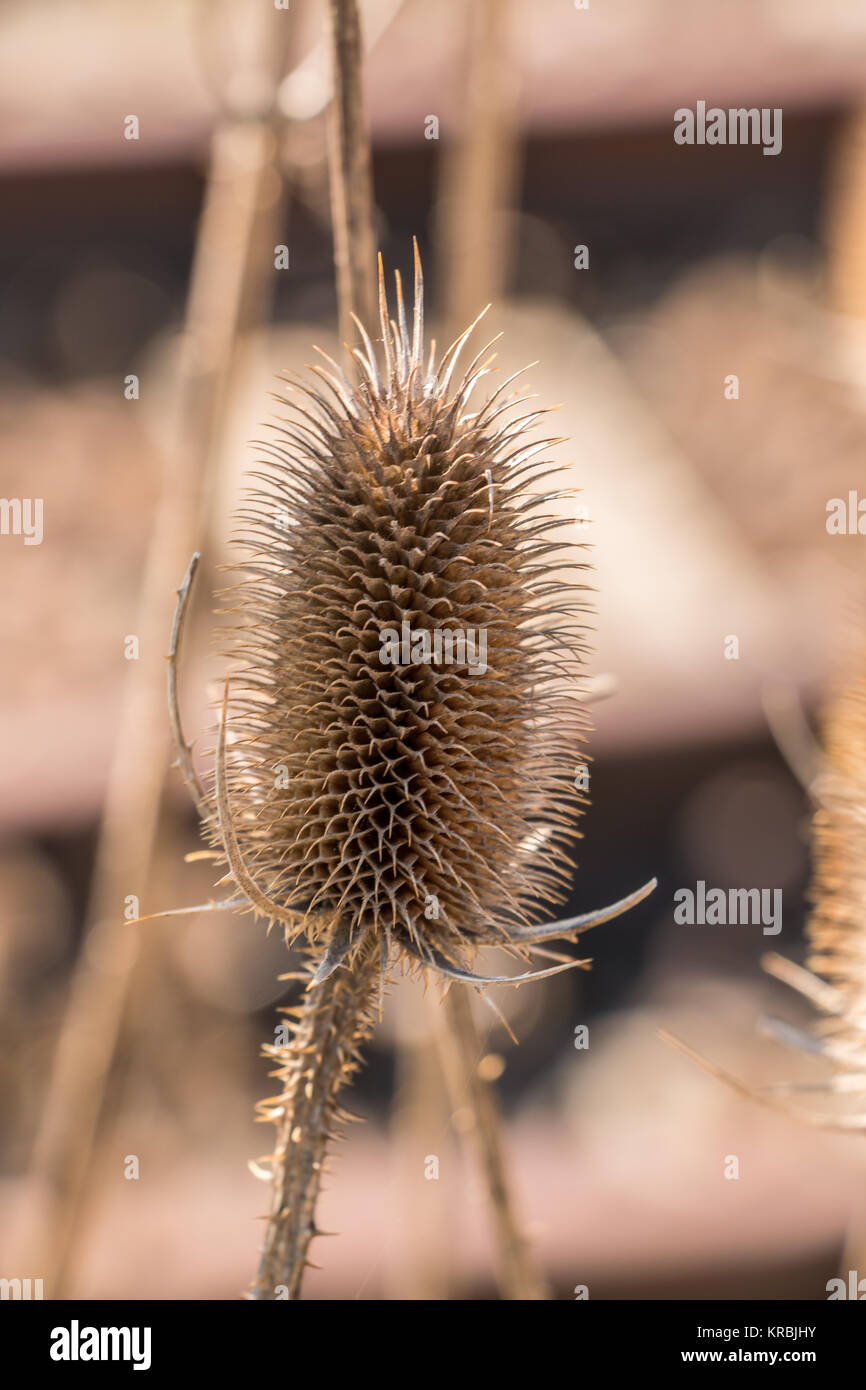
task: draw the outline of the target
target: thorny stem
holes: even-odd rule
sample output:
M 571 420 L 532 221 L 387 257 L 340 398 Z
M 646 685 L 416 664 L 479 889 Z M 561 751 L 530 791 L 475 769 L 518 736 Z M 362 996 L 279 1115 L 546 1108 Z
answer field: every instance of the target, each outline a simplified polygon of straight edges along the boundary
M 283 1082 L 280 1095 L 259 1103 L 260 1119 L 277 1124 L 276 1151 L 264 1161 L 272 1166 L 272 1200 L 257 1277 L 248 1297 L 256 1300 L 299 1299 L 311 1241 L 317 1233 L 315 1214 L 328 1146 L 340 1121 L 350 1118 L 338 1105 L 339 1091 L 360 1066 L 360 1046 L 370 1033 L 380 966 L 378 948 L 367 946 L 351 968 L 341 968 L 320 984 L 307 989 L 292 1026 L 293 1035 L 287 1045 L 267 1050 L 280 1061 L 275 1075 Z
M 505 1299 L 522 1301 L 547 1299 L 548 1292 L 532 1261 L 527 1240 L 520 1230 L 508 1177 L 500 1114 L 494 1087 L 480 1074 L 479 1065 L 484 1049 L 483 1040 L 475 1022 L 468 990 L 452 986 L 444 1000 L 445 1026 L 440 1035 L 446 1077 L 455 1106 L 468 1109 L 472 1117 L 471 1139 L 474 1143 L 490 1203 L 499 1256 L 498 1262 L 500 1286 Z

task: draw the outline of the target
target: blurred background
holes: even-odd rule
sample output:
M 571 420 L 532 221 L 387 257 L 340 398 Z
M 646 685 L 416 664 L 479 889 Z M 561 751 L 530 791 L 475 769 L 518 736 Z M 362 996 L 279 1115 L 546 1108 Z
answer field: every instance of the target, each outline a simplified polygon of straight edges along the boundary
M 568 442 L 552 450 L 582 491 L 572 537 L 595 547 L 594 673 L 616 675 L 617 693 L 595 706 L 590 798 L 570 908 L 591 909 L 658 875 L 660 888 L 636 911 L 585 938 L 594 968 L 494 996 L 520 1043 L 477 1001 L 506 1122 L 518 1209 L 555 1297 L 586 1284 L 592 1298 L 825 1298 L 864 1186 L 860 1143 L 808 1130 L 736 1097 L 655 1037 L 663 1025 L 755 1084 L 815 1077 L 821 1068 L 762 1036 L 755 1023 L 767 1011 L 801 1023 L 807 1009 L 759 969 L 768 947 L 800 960 L 808 873 L 808 801 L 770 739 L 761 696 L 784 687 L 811 716 L 845 648 L 848 605 L 863 568 L 863 537 L 827 534 L 827 502 L 866 487 L 866 8 L 850 0 L 479 0 L 363 0 L 378 239 L 387 264 L 408 273 L 416 234 L 440 342 L 492 300 L 503 376 L 536 358 L 528 379 Z M 277 978 L 297 965 L 251 918 L 205 912 L 128 927 L 129 917 L 219 897 L 209 862 L 183 863 L 203 842 L 169 747 L 164 681 L 175 594 L 193 548 L 204 551 L 181 668 L 181 708 L 200 768 L 209 768 L 215 601 L 241 481 L 273 409 L 274 374 L 338 349 L 327 167 L 328 56 L 320 0 L 155 0 L 143 7 L 110 0 L 4 1 L 0 11 L 0 445 L 3 497 L 44 499 L 43 543 L 0 536 L 4 677 L 0 702 L 0 1276 L 47 1278 L 58 1297 L 235 1299 L 252 1278 L 267 1193 L 247 1164 L 271 1146 L 252 1109 L 272 1084 L 260 1055 L 294 986 Z M 436 991 L 396 984 L 349 1103 L 367 1123 L 350 1127 L 322 1204 L 320 1223 L 339 1238 L 318 1243 L 308 1298 L 496 1298 L 487 1205 L 438 1061 Z M 710 886 L 783 889 L 784 931 L 674 924 L 673 892 L 702 879 Z M 697 103 L 783 110 L 783 147 L 676 145 L 673 112 Z

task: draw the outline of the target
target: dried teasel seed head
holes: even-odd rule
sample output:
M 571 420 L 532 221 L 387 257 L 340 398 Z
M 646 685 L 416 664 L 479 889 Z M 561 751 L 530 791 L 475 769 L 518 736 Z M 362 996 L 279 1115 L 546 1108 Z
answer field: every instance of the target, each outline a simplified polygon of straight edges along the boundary
M 348 959 L 370 936 L 426 961 L 470 962 L 475 944 L 506 943 L 549 904 L 565 898 L 582 796 L 574 788 L 574 768 L 588 720 L 576 692 L 582 671 L 586 587 L 562 571 L 588 568 L 576 547 L 567 556 L 555 528 L 567 525 L 549 506 L 562 494 L 541 491 L 538 481 L 556 470 L 540 459 L 552 439 L 534 443 L 528 434 L 543 411 L 520 412 L 509 380 L 479 405 L 474 396 L 492 361 L 480 354 L 460 379 L 454 371 L 469 330 L 438 360 L 424 361 L 422 279 L 416 250 L 415 315 L 408 326 L 397 276 L 397 322 L 389 322 L 380 265 L 379 355 L 362 329 L 364 348 L 355 352 L 360 382 L 354 386 L 330 358 L 293 386 L 292 415 L 278 425 L 239 521 L 245 555 L 232 601 L 236 621 L 230 650 L 240 669 L 232 687 L 226 798 L 238 854 L 264 901 L 298 911 L 310 943 Z
M 763 958 L 764 969 L 808 998 L 820 1014 L 808 1031 L 775 1017 L 763 1018 L 763 1030 L 779 1042 L 822 1058 L 832 1068 L 829 1078 L 812 1082 L 782 1082 L 757 1091 L 663 1030 L 660 1035 L 741 1094 L 810 1125 L 849 1133 L 866 1131 L 866 881 L 866 650 L 861 637 L 846 678 L 839 680 L 823 711 L 823 751 L 810 759 L 820 770 L 803 782 L 816 804 L 812 833 L 813 871 L 809 894 L 813 906 L 807 924 L 809 951 L 806 968 L 772 952 Z M 807 1107 L 792 1098 L 800 1093 L 824 1094 L 832 1101 L 830 1107 Z M 859 606 L 856 632 L 861 632 L 863 608 Z
M 861 1091 L 865 1091 L 866 1061 L 866 648 L 861 644 L 858 667 L 837 688 L 824 713 L 824 767 L 813 788 L 818 804 L 813 820 L 813 878 L 809 893 L 814 905 L 807 926 L 810 951 L 806 966 L 829 983 L 839 999 L 832 1018 L 823 1029 L 830 1043 L 826 1050 L 838 1067 L 861 1075 Z

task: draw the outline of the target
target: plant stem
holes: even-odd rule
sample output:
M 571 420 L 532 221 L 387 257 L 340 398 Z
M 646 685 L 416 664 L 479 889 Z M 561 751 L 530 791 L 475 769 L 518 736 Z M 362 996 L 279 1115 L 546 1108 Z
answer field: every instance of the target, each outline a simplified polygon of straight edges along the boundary
M 213 450 L 227 407 L 241 333 L 257 323 L 272 276 L 272 225 L 276 204 L 265 195 L 278 174 L 272 125 L 279 122 L 274 79 L 273 109 L 267 121 L 252 123 L 224 110 L 214 132 L 205 195 L 197 235 L 177 378 L 177 396 L 168 429 L 172 442 L 164 458 L 157 511 L 149 541 L 134 630 L 140 639 L 141 660 L 126 663 L 120 718 L 104 805 L 88 903 L 85 940 L 74 969 L 34 1147 L 30 1171 L 42 1196 L 28 1240 L 27 1260 L 43 1274 L 49 1297 L 62 1298 L 70 1286 L 107 1087 L 140 954 L 138 931 L 120 918 L 125 898 L 148 883 L 159 821 L 167 747 L 164 710 L 165 646 L 173 587 L 191 551 L 201 544 L 213 486 Z M 285 37 L 274 42 L 273 55 L 282 74 Z
M 520 204 L 521 148 L 517 121 L 519 78 L 510 32 L 510 0 L 476 0 L 462 7 L 464 61 L 459 81 L 462 103 L 459 128 L 453 141 L 444 144 L 439 180 L 437 213 L 444 342 L 449 342 L 488 303 L 502 303 L 514 253 L 516 214 L 507 215 Z
M 468 991 L 458 985 L 449 991 L 443 1005 L 445 1027 L 440 1032 L 445 1070 L 455 1108 L 467 1109 L 472 1118 L 471 1135 L 491 1207 L 495 1237 L 498 1248 L 498 1277 L 503 1296 L 510 1300 L 543 1300 L 549 1296 L 543 1281 L 534 1267 L 526 1237 L 522 1233 L 517 1219 L 507 1171 L 500 1113 L 494 1088 L 478 1071 L 485 1044 L 475 1022 Z
M 363 47 L 357 0 L 329 0 L 334 94 L 330 118 L 330 177 L 335 261 L 341 337 L 343 342 L 352 343 L 357 336 L 350 316 L 353 311 L 366 326 L 374 322 L 375 296 L 374 270 L 375 256 L 370 143 L 366 124 L 363 89 Z
M 299 1299 L 311 1241 L 316 1234 L 315 1211 L 323 1173 L 327 1146 L 339 1121 L 351 1118 L 338 1106 L 338 1093 L 360 1066 L 360 1047 L 371 1031 L 379 965 L 378 949 L 367 947 L 349 969 L 340 968 L 318 986 L 308 987 L 291 1028 L 293 1036 L 285 1046 L 268 1049 L 281 1063 L 274 1074 L 283 1082 L 280 1095 L 259 1103 L 260 1118 L 277 1124 L 278 1136 L 275 1151 L 265 1161 L 272 1165 L 272 1201 L 258 1273 L 249 1297 L 259 1300 Z

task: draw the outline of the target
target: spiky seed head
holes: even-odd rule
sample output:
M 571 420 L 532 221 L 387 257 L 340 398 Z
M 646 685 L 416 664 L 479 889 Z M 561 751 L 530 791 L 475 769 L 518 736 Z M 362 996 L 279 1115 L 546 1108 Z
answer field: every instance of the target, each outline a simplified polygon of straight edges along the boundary
M 245 557 L 232 603 L 238 620 L 231 649 L 241 668 L 233 689 L 228 787 L 237 843 L 254 881 L 277 903 L 304 908 L 310 943 L 324 947 L 331 924 L 340 920 L 354 950 L 371 933 L 417 956 L 433 946 L 450 961 L 464 962 L 475 944 L 508 941 L 509 926 L 532 921 L 546 903 L 564 900 L 581 800 L 573 781 L 587 718 L 575 691 L 582 667 L 585 585 L 563 586 L 562 571 L 587 565 L 551 533 L 567 522 L 547 512 L 557 493 L 542 494 L 538 480 L 555 471 L 539 457 L 552 442 L 528 437 L 542 411 L 520 414 L 510 381 L 479 405 L 473 401 L 491 362 L 481 353 L 456 383 L 454 370 L 468 331 L 438 361 L 423 345 L 423 287 L 416 249 L 415 304 L 410 333 L 397 277 L 397 322 L 389 322 L 380 267 L 380 355 L 362 330 L 364 349 L 355 351 L 359 384 L 354 386 L 330 358 L 292 386 L 297 403 L 277 397 L 293 413 L 278 424 L 240 518 Z
M 840 684 L 829 701 L 824 716 L 824 767 L 814 789 L 819 804 L 813 819 L 813 876 L 809 894 L 814 905 L 806 927 L 810 950 L 807 966 L 834 986 L 841 1000 L 838 1015 L 825 1024 L 824 1034 L 832 1040 L 833 1059 L 845 1071 L 866 1072 L 866 951 L 863 944 L 866 925 L 866 648 L 861 644 L 858 667 Z

